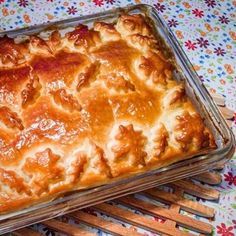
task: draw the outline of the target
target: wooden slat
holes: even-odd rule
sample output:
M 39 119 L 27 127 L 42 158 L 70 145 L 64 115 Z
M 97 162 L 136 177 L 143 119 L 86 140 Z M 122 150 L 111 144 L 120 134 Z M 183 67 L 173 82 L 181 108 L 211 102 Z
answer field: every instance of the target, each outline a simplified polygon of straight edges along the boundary
M 164 222 L 167 227 L 171 228 L 175 228 L 177 224 L 176 223 L 176 222 L 171 220 L 167 220 Z M 175 212 L 179 212 L 180 208 L 181 207 L 175 204 L 172 204 L 169 209 L 170 209 Z M 168 236 L 165 234 L 161 235 L 164 236 Z
M 219 164 L 221 165 L 217 165 L 217 168 L 216 166 L 215 171 L 222 171 L 224 169 L 225 165 L 223 164 Z
M 227 125 L 230 127 L 232 126 L 232 122 L 233 122 L 232 120 L 234 115 L 234 111 L 231 110 L 225 106 L 225 99 L 222 95 L 218 94 L 211 94 L 212 97 L 215 102 L 218 106 L 219 109 L 226 120 Z
M 183 236 L 187 236 L 194 235 L 180 230 L 176 228 L 172 229 L 167 226 L 164 224 L 154 221 L 143 216 L 138 214 L 136 214 L 128 210 L 125 210 L 116 206 L 115 206 L 108 204 L 105 203 L 94 206 L 93 208 L 104 213 L 109 215 L 120 220 L 124 221 L 144 229 L 148 230 L 155 233 L 163 233 L 167 235 Z
M 42 234 L 38 232 L 33 230 L 34 229 L 28 228 L 24 228 L 17 230 L 13 232 L 12 231 L 12 235 L 17 236 L 42 236 Z
M 87 231 L 78 227 L 73 226 L 68 223 L 60 222 L 62 221 L 51 219 L 53 220 L 50 220 L 42 222 L 43 225 L 47 226 L 47 227 L 59 232 L 66 233 L 67 235 L 76 236 L 81 236 L 79 235 L 88 236 L 95 236 L 95 234 Z
M 233 123 L 233 120 L 225 120 L 228 126 L 231 127 Z
M 200 197 L 204 199 L 211 200 L 215 200 L 219 198 L 219 193 L 217 190 L 204 186 L 200 184 L 196 184 L 189 180 L 180 180 L 175 182 L 174 181 L 173 185 L 182 188 L 185 192 L 195 196 Z
M 211 93 L 211 95 L 215 103 L 219 106 L 225 106 L 225 100 L 223 96 L 219 94 Z
M 172 212 L 179 213 L 180 211 L 180 206 L 177 204 L 171 204 L 169 208 Z M 182 196 L 184 192 L 183 191 L 182 189 L 176 187 L 175 189 L 174 187 L 174 193 L 179 196 Z M 167 220 L 165 223 L 170 227 L 176 227 L 176 223 L 173 219 L 173 221 L 171 220 Z
M 143 191 L 153 198 L 156 198 L 164 201 L 169 203 L 178 204 L 183 210 L 202 216 L 209 217 L 213 217 L 214 215 L 214 209 L 211 208 L 203 205 L 197 202 L 191 201 L 193 200 L 186 199 L 173 193 L 168 193 L 164 191 L 157 189 L 150 189 L 150 190 Z
M 137 199 L 133 197 L 123 197 L 117 200 L 120 202 L 128 206 L 133 207 L 140 210 L 141 211 L 154 216 L 159 216 L 175 221 L 178 225 L 191 229 L 195 230 L 202 233 L 211 233 L 212 229 L 211 225 L 189 217 L 187 216 L 182 215 L 170 209 L 166 209 L 147 202 L 142 200 Z M 170 226 L 169 224 L 168 227 Z
M 231 110 L 226 107 L 219 107 L 219 109 L 223 115 L 225 119 L 232 119 L 234 116 L 234 111 Z
M 205 172 L 207 173 L 203 173 L 192 177 L 192 179 L 194 179 L 208 184 L 213 185 L 217 185 L 221 183 L 222 179 L 220 174 L 215 172 Z
M 118 235 L 125 236 L 130 235 L 135 236 L 139 236 L 143 235 L 137 232 L 132 229 L 123 227 L 123 226 L 113 222 L 108 221 L 103 219 L 89 214 L 81 211 L 77 211 L 68 215 L 90 226 L 98 228 L 104 231 L 113 235 Z

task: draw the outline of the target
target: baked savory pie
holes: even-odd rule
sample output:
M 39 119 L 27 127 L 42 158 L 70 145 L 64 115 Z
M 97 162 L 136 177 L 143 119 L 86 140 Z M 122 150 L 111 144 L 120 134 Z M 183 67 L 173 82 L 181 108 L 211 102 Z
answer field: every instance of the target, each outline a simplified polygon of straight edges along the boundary
M 204 149 L 215 148 L 215 142 L 213 137 L 185 93 L 184 86 L 174 80 L 172 74 L 174 66 L 170 58 L 166 58 L 162 43 L 155 38 L 150 27 L 142 15 L 122 15 L 115 24 L 100 22 L 95 22 L 93 30 L 84 25 L 79 25 L 72 31 L 62 35 L 56 30 L 45 40 L 37 36 L 31 36 L 19 43 L 8 37 L 0 38 L 0 212 L 4 213 L 54 198 L 62 193 L 103 184 L 138 173 L 169 164 L 188 157 Z

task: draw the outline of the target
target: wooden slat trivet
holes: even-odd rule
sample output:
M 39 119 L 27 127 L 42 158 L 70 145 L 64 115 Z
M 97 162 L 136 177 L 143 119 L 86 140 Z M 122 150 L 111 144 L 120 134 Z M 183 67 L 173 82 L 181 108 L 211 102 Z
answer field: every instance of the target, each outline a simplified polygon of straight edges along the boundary
M 229 127 L 233 126 L 232 125 L 234 114 L 234 112 L 226 107 L 225 102 L 225 100 L 223 96 L 219 94 L 211 93 L 211 95 L 214 101 L 218 107 L 225 119 L 227 124 L 228 124 Z
M 212 171 L 195 176 L 190 179 L 182 180 L 166 185 L 172 188 L 173 192 L 165 191 L 159 187 L 147 190 L 138 194 L 123 197 L 109 203 L 103 203 L 90 208 L 98 212 L 102 213 L 108 216 L 110 220 L 102 218 L 99 213 L 96 216 L 88 211 L 84 210 L 77 211 L 66 215 L 66 218 L 75 220 L 78 224 L 72 224 L 68 219 L 66 223 L 58 219 L 50 220 L 40 223 L 50 230 L 69 235 L 82 235 L 88 236 L 96 234 L 89 229 L 84 227 L 84 225 L 102 230 L 113 235 L 136 236 L 141 236 L 142 234 L 136 230 L 133 226 L 153 232 L 164 236 L 168 235 L 179 236 L 187 236 L 196 235 L 197 232 L 199 236 L 211 234 L 212 226 L 209 221 L 205 222 L 200 219 L 193 218 L 188 215 L 184 215 L 179 211 L 183 210 L 197 216 L 203 216 L 211 221 L 214 216 L 214 209 L 203 204 L 184 197 L 186 193 L 194 197 L 200 198 L 204 200 L 217 200 L 219 197 L 219 192 L 212 188 L 202 184 L 215 185 L 220 184 L 221 180 L 221 176 L 216 171 Z M 211 94 L 226 120 L 227 124 L 231 127 L 234 113 L 226 108 L 223 96 L 216 94 Z M 17 236 L 34 236 L 45 235 L 36 231 L 29 227 L 11 233 Z M 147 215 L 164 219 L 164 222 L 158 222 L 145 216 Z M 122 222 L 129 223 L 130 227 L 125 227 L 113 219 L 117 219 Z M 168 209 L 158 204 L 153 203 L 153 200 L 160 203 L 163 202 L 168 205 Z M 186 228 L 192 231 L 192 233 L 181 230 L 177 227 L 180 226 Z M 146 215 L 141 215 L 129 210 L 132 209 L 138 210 Z M 144 195 L 149 201 L 139 198 Z
M 173 192 L 166 191 L 163 186 L 144 191 L 140 193 L 120 198 L 109 203 L 104 203 L 90 207 L 91 211 L 85 210 L 80 210 L 66 215 L 66 218 L 75 220 L 78 224 L 72 224 L 70 220 L 63 222 L 59 219 L 50 220 L 40 223 L 47 228 L 53 231 L 64 233 L 67 235 L 95 235 L 89 228 L 85 228 L 83 225 L 96 228 L 113 235 L 136 236 L 142 236 L 140 232 L 135 231 L 133 226 L 163 235 L 184 236 L 190 236 L 195 234 L 181 230 L 176 226 L 181 226 L 201 235 L 209 235 L 212 230 L 212 225 L 208 222 L 185 215 L 181 214 L 180 209 L 196 215 L 211 219 L 214 217 L 214 209 L 203 204 L 184 197 L 184 193 L 206 200 L 217 200 L 219 197 L 219 193 L 210 187 L 189 179 L 175 182 L 166 186 L 166 188 L 172 188 Z M 200 179 L 202 183 L 206 182 L 215 185 L 217 180 L 219 184 L 220 178 L 218 172 L 210 172 L 207 174 L 196 176 L 195 179 Z M 44 235 L 34 231 L 30 227 L 13 232 L 13 235 L 22 236 L 33 236 Z M 100 216 L 100 214 L 94 215 L 93 211 L 102 213 L 109 216 L 109 220 Z M 117 222 L 113 219 L 117 219 L 122 222 L 127 223 L 132 227 L 125 227 L 121 224 Z M 161 218 L 165 222 L 156 222 L 153 217 Z M 138 214 L 130 209 L 134 209 L 146 215 Z M 160 206 L 164 202 L 166 206 Z
M 50 228 L 56 231 L 61 231 L 59 232 L 65 233 L 69 235 L 79 235 L 88 236 L 92 236 L 96 235 L 87 231 L 71 225 L 60 221 L 59 220 L 51 219 L 53 220 L 49 220 L 42 223 L 49 228 Z
M 161 216 L 166 218 L 164 219 L 168 219 L 170 224 L 171 221 L 186 227 L 186 226 L 201 232 L 203 227 L 206 231 L 211 232 L 211 226 L 208 224 L 181 214 L 179 214 L 179 209 L 181 207 L 176 204 L 173 205 L 178 206 L 178 211 L 175 211 L 176 207 L 172 207 L 172 209 L 167 209 L 157 206 L 154 205 L 142 200 L 137 199 L 133 197 L 128 196 L 121 199 L 119 199 L 119 202 L 130 207 L 138 209 L 141 211 L 154 216 Z M 172 228 L 174 227 L 169 227 Z
M 200 174 L 202 175 L 193 176 L 192 178 L 201 182 L 202 182 L 212 185 L 217 185 L 221 183 L 221 177 L 218 173 L 217 175 L 216 172 L 208 172 L 204 173 Z
M 95 227 L 104 231 L 108 233 L 119 235 L 126 235 L 139 236 L 143 235 L 139 233 L 134 231 L 133 229 L 127 228 L 124 227 L 116 223 L 111 222 L 100 218 L 82 211 L 78 211 L 70 214 L 68 215 L 75 219 L 85 223 L 86 224 L 90 226 Z
M 217 190 L 213 189 L 206 189 L 203 185 L 194 183 L 192 181 L 188 180 L 184 179 L 186 180 L 180 180 L 170 184 L 181 188 L 187 193 L 193 194 L 195 196 L 199 197 L 203 197 L 208 200 L 213 200 L 218 198 L 219 197 L 219 193 Z
M 29 236 L 41 236 L 42 234 L 33 230 L 29 228 L 22 228 L 24 229 L 20 229 L 14 232 L 13 231 L 13 235 L 18 236 L 24 236 L 22 235 Z
M 195 213 L 201 216 L 209 217 L 213 217 L 214 213 L 214 210 L 197 202 L 187 199 L 185 199 L 182 195 L 178 195 L 175 193 L 167 193 L 161 190 L 154 189 L 150 189 L 150 190 L 145 191 L 150 197 L 156 199 L 160 201 L 163 201 L 170 204 L 175 204 L 175 203 L 181 207 L 181 209 L 182 209 L 188 212 L 195 214 Z M 206 196 L 204 195 L 201 197 L 204 198 Z

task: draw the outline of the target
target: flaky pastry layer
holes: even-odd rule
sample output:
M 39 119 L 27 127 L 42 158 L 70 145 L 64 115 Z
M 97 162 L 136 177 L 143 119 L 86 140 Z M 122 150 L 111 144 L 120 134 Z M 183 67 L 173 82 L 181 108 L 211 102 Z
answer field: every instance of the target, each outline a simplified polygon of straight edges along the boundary
M 57 31 L 52 32 L 47 40 L 37 36 L 30 36 L 20 44 L 7 37 L 0 38 L 0 213 L 12 211 L 49 199 L 66 192 L 108 183 L 117 179 L 169 164 L 185 158 L 207 148 L 215 148 L 214 139 L 185 93 L 184 86 L 173 79 L 174 66 L 164 52 L 162 43 L 155 38 L 150 27 L 142 15 L 122 15 L 115 24 L 95 22 L 93 30 L 84 25 L 79 25 L 72 31 L 62 35 Z

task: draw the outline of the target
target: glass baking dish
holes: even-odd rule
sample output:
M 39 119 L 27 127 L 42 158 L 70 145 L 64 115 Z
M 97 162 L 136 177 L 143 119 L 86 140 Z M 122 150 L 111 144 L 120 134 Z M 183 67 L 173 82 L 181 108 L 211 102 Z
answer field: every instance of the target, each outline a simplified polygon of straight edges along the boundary
M 71 193 L 50 202 L 38 204 L 32 207 L 6 214 L 0 216 L 0 234 L 6 233 L 19 228 L 48 219 L 86 207 L 129 194 L 147 189 L 152 187 L 195 175 L 206 171 L 215 168 L 222 166 L 225 162 L 231 158 L 234 152 L 235 142 L 233 134 L 227 125 L 212 99 L 195 72 L 190 62 L 181 48 L 172 32 L 168 28 L 155 9 L 148 5 L 141 4 L 137 5 L 112 10 L 97 14 L 80 17 L 18 30 L 9 31 L 0 33 L 0 37 L 6 34 L 10 37 L 15 38 L 24 35 L 36 34 L 40 32 L 46 32 L 56 28 L 61 30 L 65 30 L 69 27 L 74 27 L 80 23 L 89 25 L 95 21 L 114 22 L 121 13 L 137 14 L 138 13 L 146 15 L 151 21 L 150 22 L 153 26 L 155 32 L 163 41 L 175 60 L 177 70 L 175 74 L 176 79 L 184 82 L 186 91 L 198 110 L 204 118 L 207 125 L 211 130 L 214 135 L 217 145 L 217 149 L 209 151 L 205 151 L 186 160 L 181 161 L 165 167 L 139 174 L 135 176 L 113 182 L 109 184 L 93 188 L 88 190 L 84 190 Z

